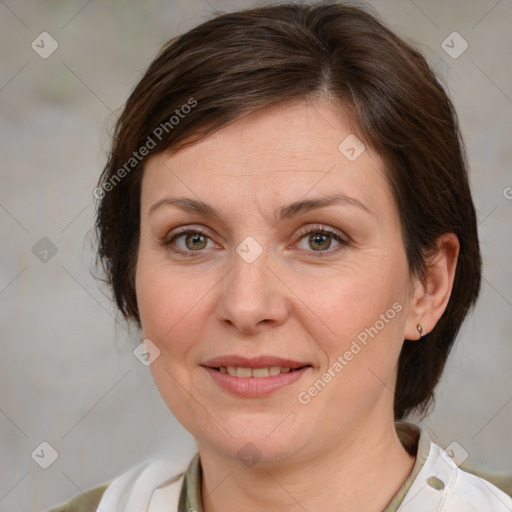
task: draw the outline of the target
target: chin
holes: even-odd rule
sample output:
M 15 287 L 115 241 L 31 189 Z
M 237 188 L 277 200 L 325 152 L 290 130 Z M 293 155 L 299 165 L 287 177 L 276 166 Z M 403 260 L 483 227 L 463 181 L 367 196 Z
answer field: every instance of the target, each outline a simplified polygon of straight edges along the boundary
M 287 420 L 280 424 L 285 416 L 282 413 L 277 421 L 275 417 L 261 419 L 259 422 L 253 414 L 252 418 L 241 418 L 222 424 L 229 434 L 221 428 L 212 429 L 202 432 L 192 433 L 198 442 L 198 446 L 207 445 L 221 457 L 237 460 L 248 467 L 258 464 L 259 468 L 264 464 L 269 466 L 296 458 L 303 445 L 311 445 L 299 433 L 305 431 L 295 421 L 285 429 L 283 425 Z

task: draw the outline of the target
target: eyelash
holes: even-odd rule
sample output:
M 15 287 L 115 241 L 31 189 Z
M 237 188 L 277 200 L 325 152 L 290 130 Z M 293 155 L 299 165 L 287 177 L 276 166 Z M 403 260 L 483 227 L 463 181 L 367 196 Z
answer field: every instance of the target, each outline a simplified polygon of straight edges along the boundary
M 342 248 L 348 246 L 349 242 L 341 237 L 340 233 L 336 230 L 328 226 L 320 225 L 316 225 L 311 227 L 301 229 L 298 233 L 299 237 L 299 241 L 308 235 L 315 234 L 328 235 L 335 239 L 340 245 L 336 248 L 323 251 L 309 251 L 313 257 L 325 257 L 325 255 L 330 255 Z M 176 231 L 170 239 L 167 235 L 161 242 L 161 245 L 168 247 L 172 245 L 180 236 L 187 234 L 199 235 L 204 236 L 210 239 L 207 233 L 197 228 L 189 228 L 185 226 Z M 195 257 L 195 253 L 201 254 L 202 250 L 196 251 L 187 251 L 177 250 L 177 252 L 187 257 Z

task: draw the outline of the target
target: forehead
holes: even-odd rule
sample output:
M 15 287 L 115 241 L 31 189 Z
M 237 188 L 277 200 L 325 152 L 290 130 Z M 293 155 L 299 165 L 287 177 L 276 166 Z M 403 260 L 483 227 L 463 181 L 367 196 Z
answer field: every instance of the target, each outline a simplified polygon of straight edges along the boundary
M 384 175 L 381 159 L 357 138 L 351 128 L 351 120 L 338 104 L 328 100 L 314 101 L 297 100 L 275 105 L 250 114 L 219 130 L 201 142 L 175 152 L 165 152 L 151 158 L 145 165 L 142 189 L 142 208 L 146 209 L 169 194 L 189 197 L 206 202 L 215 202 L 221 209 L 242 200 L 249 205 L 252 199 L 259 204 L 287 203 L 301 198 L 314 197 L 338 192 L 354 197 L 378 212 L 393 207 L 393 201 Z

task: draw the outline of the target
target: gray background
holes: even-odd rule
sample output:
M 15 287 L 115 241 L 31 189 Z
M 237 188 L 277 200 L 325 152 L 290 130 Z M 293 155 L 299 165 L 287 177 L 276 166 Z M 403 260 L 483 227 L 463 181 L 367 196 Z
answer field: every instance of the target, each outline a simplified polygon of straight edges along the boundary
M 0 512 L 44 510 L 121 473 L 154 454 L 168 457 L 181 469 L 195 452 L 194 441 L 170 414 L 154 386 L 148 369 L 133 356 L 138 334 L 115 322 L 116 314 L 108 298 L 108 291 L 92 277 L 93 255 L 91 234 L 94 206 L 92 191 L 105 160 L 109 130 L 128 94 L 165 40 L 211 17 L 212 9 L 231 10 L 256 4 L 249 1 L 198 0 L 178 1 L 21 1 L 0 1 L 0 103 L 1 107 L 0 134 L 1 166 L 0 219 L 2 238 L 0 281 L 2 349 L 0 377 Z M 370 2 L 393 29 L 418 46 L 443 78 L 457 107 L 468 149 L 485 268 L 482 294 L 477 309 L 465 324 L 438 390 L 437 409 L 422 423 L 436 442 L 445 447 L 456 440 L 469 454 L 469 463 L 484 469 L 512 474 L 512 388 L 511 384 L 512 280 L 512 188 L 511 162 L 512 106 L 512 4 L 510 0 L 465 0 L 439 1 L 379 0 Z M 58 459 L 45 471 L 30 456 L 44 440 L 58 451 Z M 455 30 L 470 44 L 460 58 L 451 58 L 440 45 Z M 60 45 L 51 56 L 43 60 L 30 46 L 46 30 Z M 41 262 L 32 249 L 44 236 L 51 240 L 58 252 Z

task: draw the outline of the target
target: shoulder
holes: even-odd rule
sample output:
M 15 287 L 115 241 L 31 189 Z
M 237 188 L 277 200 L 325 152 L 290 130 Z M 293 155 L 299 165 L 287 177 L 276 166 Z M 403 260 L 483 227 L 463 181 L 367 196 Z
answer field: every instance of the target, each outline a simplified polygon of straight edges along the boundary
M 489 481 L 476 475 L 457 468 L 455 479 L 449 500 L 450 505 L 456 510 L 478 511 L 501 512 L 512 511 L 512 498 Z
M 432 452 L 429 456 L 431 464 L 430 470 L 432 474 L 437 474 L 444 482 L 444 490 L 440 510 L 444 512 L 512 512 L 512 498 L 490 482 L 481 477 L 461 469 L 443 449 L 433 442 L 430 447 Z
M 102 497 L 104 494 L 109 484 L 105 484 L 91 489 L 74 497 L 64 504 L 50 510 L 47 512 L 96 512 Z
M 422 438 L 428 454 L 426 459 L 398 509 L 401 512 L 512 512 L 512 497 L 492 483 L 481 473 L 460 468 L 449 454 L 439 446 L 431 441 L 424 430 L 420 428 Z M 509 481 L 505 479 L 492 479 L 503 488 L 508 490 L 508 486 L 503 484 Z
M 85 492 L 75 496 L 67 502 L 47 512 L 96 512 L 100 510 L 104 512 L 116 512 L 127 508 L 140 509 L 140 506 L 133 508 L 133 503 L 145 503 L 143 510 L 147 509 L 154 495 L 161 496 L 162 492 L 157 492 L 161 486 L 166 494 L 168 500 L 178 500 L 184 473 L 174 464 L 164 459 L 147 459 L 109 482 L 93 488 Z

